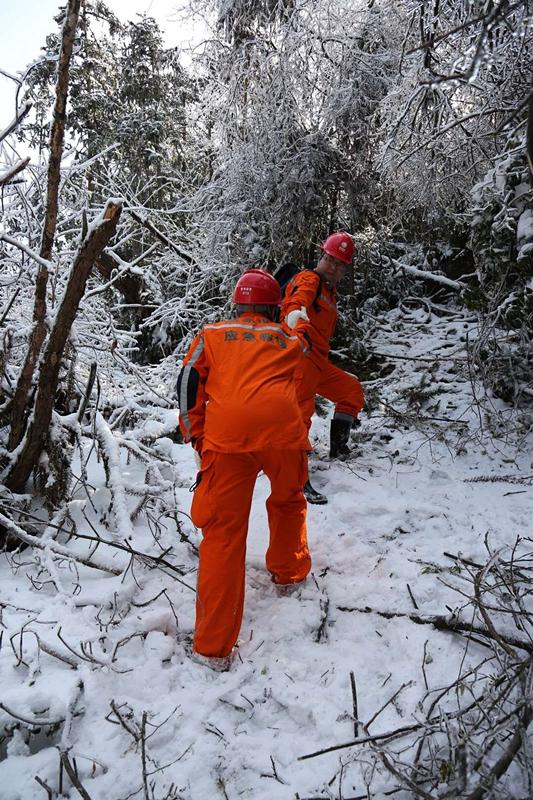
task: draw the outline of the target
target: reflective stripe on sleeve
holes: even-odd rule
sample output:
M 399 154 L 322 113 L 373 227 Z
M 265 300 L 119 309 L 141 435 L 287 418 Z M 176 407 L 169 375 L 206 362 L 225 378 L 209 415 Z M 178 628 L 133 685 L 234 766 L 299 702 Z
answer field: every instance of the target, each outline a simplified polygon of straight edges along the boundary
M 198 344 L 193 353 L 190 360 L 183 369 L 182 374 L 179 403 L 182 420 L 186 431 L 186 439 L 190 440 L 191 436 L 190 435 L 191 425 L 188 410 L 189 412 L 187 401 L 187 389 L 191 371 L 204 349 L 204 341 L 202 336 L 199 341 Z

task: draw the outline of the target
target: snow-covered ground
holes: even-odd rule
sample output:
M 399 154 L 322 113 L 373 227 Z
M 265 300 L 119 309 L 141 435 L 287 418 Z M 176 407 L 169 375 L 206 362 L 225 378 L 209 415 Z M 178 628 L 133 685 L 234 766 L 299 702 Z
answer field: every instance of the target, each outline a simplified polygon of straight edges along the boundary
M 60 776 L 58 748 L 70 746 L 69 757 L 90 800 L 241 798 L 272 800 L 381 797 L 399 784 L 385 771 L 376 771 L 371 753 L 358 745 L 303 760 L 299 757 L 354 739 L 354 709 L 351 672 L 356 686 L 358 719 L 365 724 L 385 705 L 370 727 L 372 735 L 417 721 L 426 691 L 445 687 L 488 655 L 483 645 L 401 616 L 381 616 L 374 612 L 446 616 L 467 601 L 458 591 L 470 586 L 457 555 L 482 564 L 488 559 L 485 538 L 495 549 L 529 533 L 533 464 L 528 434 L 502 427 L 495 441 L 488 426 L 494 424 L 474 402 L 464 348 L 465 336 L 475 334 L 474 322 L 447 314 L 430 318 L 391 311 L 375 344 L 376 351 L 397 356 L 394 372 L 367 385 L 369 411 L 353 434 L 353 455 L 345 462 L 328 461 L 328 419 L 316 416 L 311 434 L 316 447 L 311 462 L 313 484 L 331 498 L 328 506 L 309 506 L 307 523 L 314 569 L 299 594 L 279 598 L 263 566 L 267 537 L 264 503 L 269 491 L 267 478 L 258 479 L 250 523 L 245 610 L 238 655 L 230 672 L 217 674 L 189 659 L 194 614 L 195 552 L 167 523 L 159 538 L 169 563 L 183 566 L 181 583 L 169 569 L 149 569 L 136 564 L 119 576 L 80 566 L 78 575 L 43 551 L 37 555 L 55 574 L 56 584 L 40 584 L 31 549 L 17 556 L 15 573 L 4 556 L 0 566 L 0 724 L 12 730 L 16 715 L 25 720 L 4 747 L 0 769 L 0 796 L 5 800 L 57 797 L 60 779 L 64 797 L 80 796 L 65 773 Z M 161 441 L 175 461 L 179 478 L 176 496 L 184 536 L 197 545 L 200 535 L 187 519 L 195 470 L 191 448 Z M 99 466 L 91 471 L 94 511 L 80 494 L 77 531 L 92 535 L 80 512 L 84 502 L 93 521 L 105 514 L 106 495 Z M 134 527 L 133 548 L 154 553 L 152 534 L 140 515 Z M 99 547 L 100 560 L 114 567 L 127 566 L 129 556 Z M 122 480 L 138 479 L 135 463 L 122 463 Z M 516 782 L 517 797 L 527 796 L 517 770 L 508 779 Z M 501 406 L 502 420 L 512 416 Z M 408 790 L 393 796 L 408 799 Z

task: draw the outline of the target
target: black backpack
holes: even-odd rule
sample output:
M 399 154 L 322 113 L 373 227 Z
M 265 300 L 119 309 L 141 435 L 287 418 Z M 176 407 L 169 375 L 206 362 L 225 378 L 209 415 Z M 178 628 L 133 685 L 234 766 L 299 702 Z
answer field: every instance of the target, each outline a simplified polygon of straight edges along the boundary
M 274 272 L 273 276 L 280 285 L 282 299 L 284 298 L 286 289 L 288 284 L 296 274 L 298 274 L 301 270 L 297 265 L 291 262 L 286 262 Z

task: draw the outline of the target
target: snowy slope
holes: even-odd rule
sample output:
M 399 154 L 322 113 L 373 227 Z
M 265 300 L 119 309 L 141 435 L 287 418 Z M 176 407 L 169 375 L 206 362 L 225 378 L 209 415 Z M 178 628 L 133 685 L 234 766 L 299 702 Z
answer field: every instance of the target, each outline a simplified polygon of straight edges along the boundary
M 308 508 L 308 523 L 313 572 L 298 596 L 278 597 L 263 566 L 267 538 L 264 505 L 269 489 L 265 476 L 258 479 L 250 525 L 245 610 L 238 656 L 230 673 L 217 674 L 189 660 L 194 613 L 195 552 L 168 524 L 161 534 L 161 548 L 174 547 L 166 559 L 182 567 L 184 585 L 169 572 L 134 566 L 121 577 L 79 566 L 79 575 L 56 563 L 57 588 L 42 579 L 30 550 L 1 563 L 0 723 L 13 731 L 15 714 L 24 720 L 4 748 L 0 769 L 1 800 L 46 798 L 46 783 L 55 798 L 62 779 L 63 796 L 79 797 L 66 774 L 60 775 L 58 747 L 66 749 L 91 800 L 227 798 L 279 799 L 381 797 L 399 784 L 360 744 L 301 761 L 298 757 L 354 739 L 354 711 L 350 672 L 356 683 L 359 719 L 365 724 L 386 704 L 369 729 L 375 734 L 417 721 L 425 691 L 446 686 L 489 654 L 483 645 L 401 616 L 387 618 L 374 612 L 446 615 L 467 601 L 455 588 L 468 589 L 464 568 L 449 555 L 486 562 L 485 536 L 495 549 L 529 532 L 533 463 L 527 433 L 513 427 L 511 412 L 502 406 L 500 438 L 493 443 L 488 425 L 495 425 L 473 401 L 464 344 L 466 334 L 475 335 L 474 322 L 450 315 L 425 318 L 391 311 L 375 345 L 376 351 L 397 356 L 393 373 L 368 384 L 369 412 L 353 435 L 353 455 L 345 462 L 330 462 L 327 456 L 328 420 L 316 417 L 311 435 L 316 447 L 311 463 L 313 483 L 331 497 L 328 506 Z M 180 479 L 176 497 L 184 534 L 197 544 L 199 537 L 186 517 L 195 470 L 191 449 L 163 441 L 176 463 Z M 132 535 L 133 547 L 150 551 L 153 534 L 137 521 Z M 95 515 L 105 496 L 101 467 L 93 466 Z M 506 778 L 518 798 L 528 795 L 514 766 Z M 108 555 L 101 546 L 99 558 L 116 567 L 128 566 L 127 554 Z M 135 464 L 122 463 L 122 474 L 135 473 Z M 45 568 L 47 553 L 36 554 Z M 408 789 L 393 796 L 410 798 Z M 78 531 L 85 524 L 80 512 Z

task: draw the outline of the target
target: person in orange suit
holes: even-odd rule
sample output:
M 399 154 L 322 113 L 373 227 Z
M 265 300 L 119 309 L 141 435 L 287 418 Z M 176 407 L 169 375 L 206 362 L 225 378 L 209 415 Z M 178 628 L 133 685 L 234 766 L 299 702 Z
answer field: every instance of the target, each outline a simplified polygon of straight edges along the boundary
M 308 317 L 310 321 L 309 335 L 312 343 L 312 350 L 308 358 L 301 360 L 297 375 L 297 396 L 306 426 L 309 431 L 312 416 L 315 410 L 315 395 L 321 395 L 336 404 L 330 428 L 330 458 L 349 453 L 348 442 L 351 427 L 364 405 L 364 395 L 362 387 L 358 379 L 333 365 L 329 359 L 330 340 L 334 332 L 337 320 L 337 284 L 343 276 L 347 265 L 351 264 L 355 251 L 353 239 L 348 233 L 342 231 L 330 235 L 322 245 L 323 254 L 315 270 L 303 270 L 295 275 L 287 285 L 282 303 L 280 317 L 291 329 L 302 318 Z M 308 480 L 304 490 L 308 502 L 320 504 L 327 503 L 327 497 L 315 490 Z
M 192 521 L 204 533 L 200 548 L 193 652 L 197 659 L 216 669 L 227 669 L 240 630 L 244 605 L 246 540 L 253 490 L 259 472 L 263 471 L 270 481 L 271 493 L 266 503 L 270 536 L 265 565 L 281 591 L 304 581 L 311 567 L 306 528 L 306 502 L 303 491 L 307 476 L 307 455 L 310 445 L 296 397 L 295 370 L 310 348 L 305 334 L 310 323 L 302 318 L 291 330 L 273 320 L 281 299 L 279 284 L 271 275 L 260 270 L 250 270 L 239 278 L 233 296 L 237 317 L 233 319 L 206 325 L 190 346 L 178 379 L 180 426 L 185 442 L 190 442 L 202 459 L 191 509 Z

